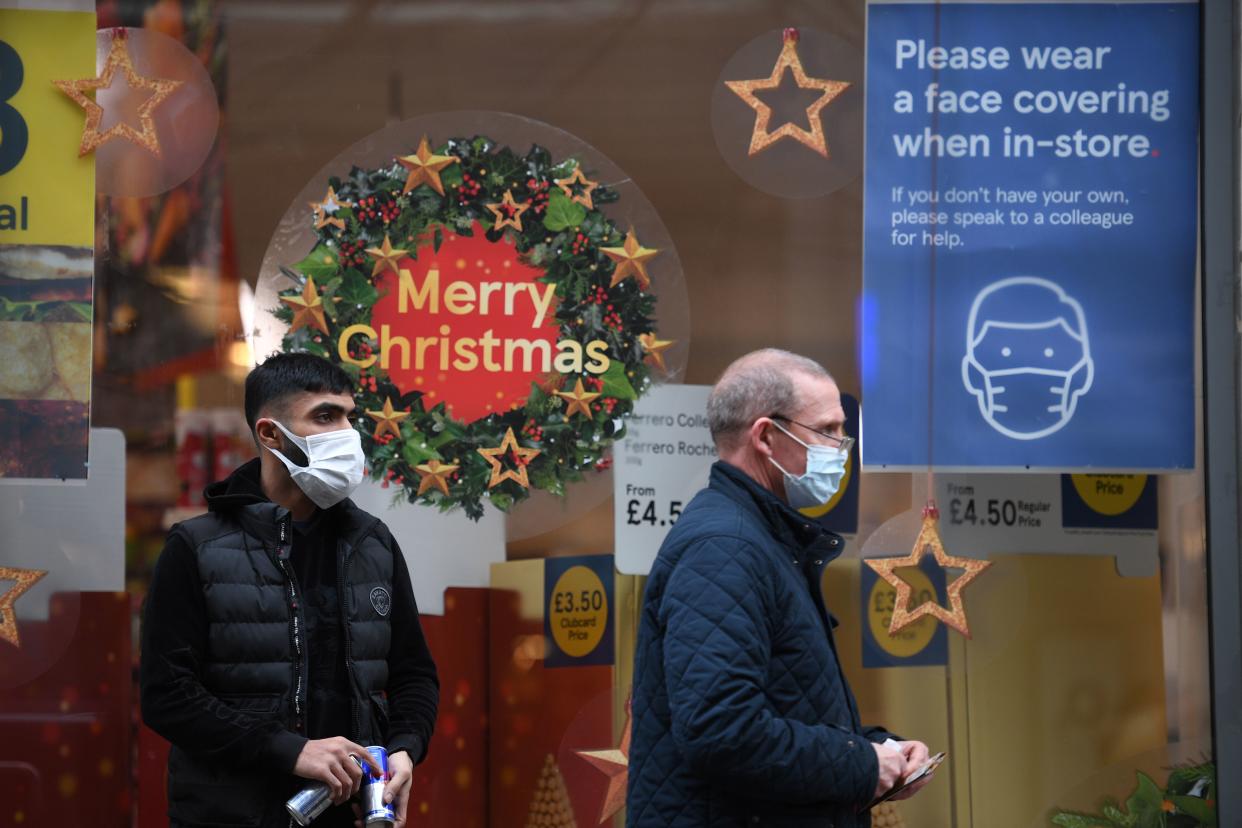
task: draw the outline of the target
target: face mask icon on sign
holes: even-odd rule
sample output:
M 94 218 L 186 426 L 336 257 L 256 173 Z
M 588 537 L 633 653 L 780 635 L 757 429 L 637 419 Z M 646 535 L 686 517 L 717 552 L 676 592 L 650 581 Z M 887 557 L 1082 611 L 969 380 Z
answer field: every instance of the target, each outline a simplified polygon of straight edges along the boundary
M 975 396 L 982 416 L 993 429 L 1015 440 L 1036 440 L 1057 432 L 1071 421 L 1079 400 L 1092 386 L 1094 371 L 1086 319 L 1081 305 L 1053 281 L 1034 277 L 1013 277 L 994 282 L 979 292 L 971 307 L 966 335 L 966 353 L 962 361 L 962 377 L 966 390 Z

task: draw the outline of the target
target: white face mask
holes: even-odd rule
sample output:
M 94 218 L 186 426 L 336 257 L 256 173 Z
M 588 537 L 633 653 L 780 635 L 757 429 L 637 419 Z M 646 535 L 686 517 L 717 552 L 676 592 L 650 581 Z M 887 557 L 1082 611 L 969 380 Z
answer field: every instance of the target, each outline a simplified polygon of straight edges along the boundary
M 302 437 L 293 434 L 278 421 L 272 420 L 284 434 L 303 451 L 309 463 L 305 466 L 297 466 L 279 451 L 269 448 L 270 452 L 283 462 L 295 484 L 320 508 L 327 509 L 348 497 L 361 482 L 364 471 L 364 457 L 359 433 L 353 427 Z
M 836 493 L 844 475 L 848 454 L 835 447 L 805 443 L 779 424 L 773 421 L 777 428 L 806 449 L 806 471 L 800 476 L 795 476 L 786 470 L 773 458 L 768 458 L 783 473 L 787 502 L 794 510 L 822 506 L 828 503 Z

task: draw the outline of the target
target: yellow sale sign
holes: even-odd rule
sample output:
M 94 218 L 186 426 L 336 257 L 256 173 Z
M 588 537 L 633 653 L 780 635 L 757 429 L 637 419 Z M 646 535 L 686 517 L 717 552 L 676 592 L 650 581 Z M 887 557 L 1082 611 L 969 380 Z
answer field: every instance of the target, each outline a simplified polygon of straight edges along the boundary
M 94 77 L 96 57 L 95 16 L 93 12 L 0 9 L 0 245 L 60 245 L 78 247 L 94 246 L 94 184 L 93 157 L 78 157 L 78 147 L 83 128 L 83 111 L 55 87 L 51 81 Z

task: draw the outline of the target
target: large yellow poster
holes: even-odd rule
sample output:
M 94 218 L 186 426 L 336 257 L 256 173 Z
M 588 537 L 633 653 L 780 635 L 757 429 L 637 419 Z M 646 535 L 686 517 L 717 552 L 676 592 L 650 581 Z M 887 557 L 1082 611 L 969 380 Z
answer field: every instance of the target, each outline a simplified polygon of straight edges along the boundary
M 52 11 L 0 8 L 0 478 L 85 479 L 89 422 L 93 301 L 94 177 L 93 156 L 79 157 L 78 146 L 83 127 L 82 111 L 52 84 L 55 79 L 94 77 L 96 49 L 94 11 Z

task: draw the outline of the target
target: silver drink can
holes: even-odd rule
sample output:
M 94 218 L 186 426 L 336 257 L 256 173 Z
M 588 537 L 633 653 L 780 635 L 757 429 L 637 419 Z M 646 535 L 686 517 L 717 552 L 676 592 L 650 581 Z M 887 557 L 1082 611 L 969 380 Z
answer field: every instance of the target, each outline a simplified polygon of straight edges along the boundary
M 387 782 L 391 779 L 387 749 L 382 746 L 368 746 L 367 750 L 373 760 L 383 771 L 382 775 L 377 775 L 368 764 L 363 766 L 363 778 L 360 793 L 362 811 L 365 825 L 377 828 L 391 828 L 395 819 L 395 813 L 391 806 L 384 802 L 384 793 Z
M 316 783 L 305 788 L 286 802 L 286 809 L 295 822 L 300 826 L 308 826 L 331 805 L 331 795 L 330 790 L 326 784 Z

